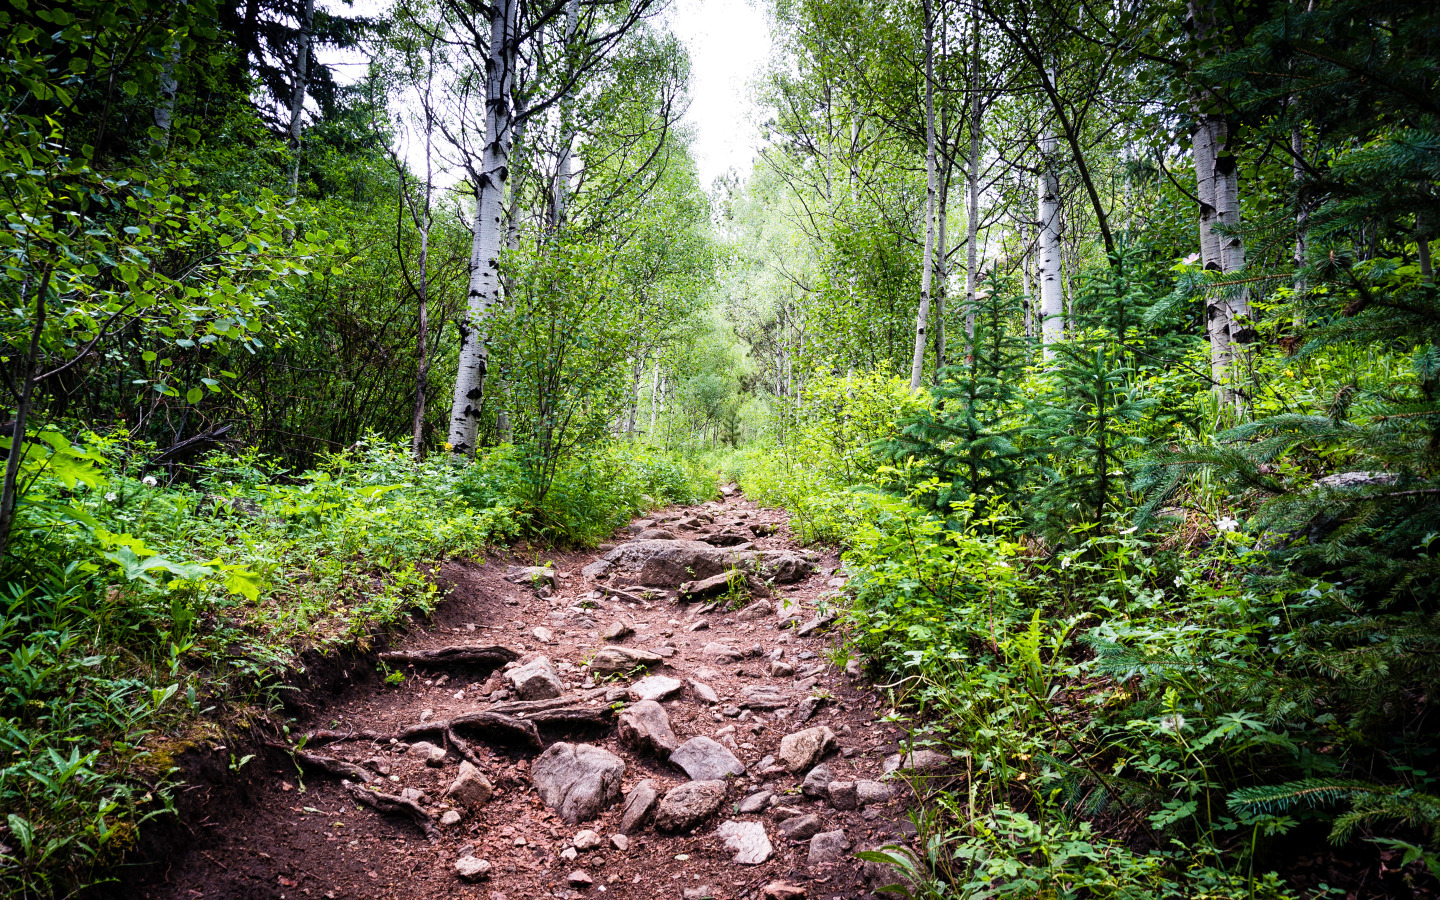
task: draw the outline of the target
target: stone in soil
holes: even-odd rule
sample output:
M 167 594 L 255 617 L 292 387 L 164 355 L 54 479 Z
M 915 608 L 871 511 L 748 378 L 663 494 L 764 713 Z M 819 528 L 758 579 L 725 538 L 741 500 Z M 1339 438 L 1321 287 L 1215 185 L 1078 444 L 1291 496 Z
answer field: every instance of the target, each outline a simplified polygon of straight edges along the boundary
M 835 809 L 845 811 L 857 809 L 859 805 L 856 784 L 852 781 L 832 781 L 827 787 L 826 792 L 831 804 Z
M 656 528 L 647 528 L 636 534 L 635 540 L 676 540 L 676 535 L 671 532 L 664 529 Z
M 742 814 L 756 814 L 767 808 L 774 793 L 767 790 L 749 795 L 738 804 L 738 812 Z
M 806 776 L 801 785 L 802 794 L 814 798 L 826 798 L 829 785 L 834 781 L 834 774 L 828 765 L 822 763 L 814 767 Z
M 542 626 L 537 626 L 532 632 L 535 639 L 542 643 L 551 643 L 554 639 L 554 634 L 549 628 Z
M 593 884 L 593 877 L 583 870 L 574 870 L 568 876 L 567 881 L 571 886 L 579 888 L 584 888 Z
M 504 578 L 514 584 L 540 586 L 553 586 L 555 579 L 555 574 L 553 569 L 546 567 L 533 567 L 510 567 Z
M 804 637 L 829 625 L 835 621 L 836 616 L 830 615 L 817 617 L 799 626 L 796 630 L 797 637 Z
M 624 834 L 617 833 L 611 835 L 609 839 L 611 844 L 614 848 L 623 852 L 629 849 L 629 838 Z
M 787 839 L 793 841 L 802 841 L 807 840 L 820 832 L 823 826 L 818 815 L 812 814 L 806 814 L 786 819 L 777 826 L 777 830 Z
M 783 738 L 776 754 L 778 761 L 794 774 L 812 768 L 819 760 L 838 747 L 838 741 L 832 731 L 826 726 L 817 726 L 787 735 Z
M 773 854 L 773 849 L 762 823 L 752 821 L 748 822 L 726 821 L 721 824 L 715 833 L 724 843 L 725 849 L 734 853 L 733 862 L 745 865 L 759 865 L 767 861 Z
M 530 662 L 512 669 L 505 673 L 519 699 L 529 701 L 559 698 L 564 693 L 564 685 L 548 657 L 540 656 Z
M 686 831 L 719 810 L 724 802 L 726 791 L 726 782 L 718 780 L 700 780 L 682 784 L 668 791 L 660 801 L 655 816 L 656 830 L 670 832 Z
M 715 690 L 709 685 L 701 681 L 692 679 L 690 682 L 691 689 L 697 700 L 707 705 L 714 705 L 719 703 L 719 697 Z
M 753 621 L 766 618 L 774 613 L 774 606 L 769 600 L 761 599 L 747 606 L 736 614 L 737 621 Z
M 739 661 L 742 657 L 742 653 L 734 648 L 719 642 L 711 642 L 703 647 L 701 653 L 703 658 L 707 663 L 718 664 L 725 664 Z
M 615 621 L 609 625 L 601 632 L 600 636 L 602 640 L 611 641 L 618 641 L 633 634 L 634 630 L 630 625 L 622 621 Z
M 585 829 L 576 833 L 571 842 L 575 849 L 582 852 L 587 852 L 599 848 L 602 844 L 602 839 L 598 833 L 589 829 Z
M 607 751 L 593 745 L 556 742 L 531 763 L 531 778 L 543 802 L 568 822 L 575 823 L 593 818 L 621 798 L 621 783 L 625 768 L 623 761 Z
M 787 882 L 776 881 L 765 885 L 762 891 L 762 900 L 805 900 L 807 893 L 805 889 Z
M 445 796 L 450 798 L 465 808 L 474 810 L 484 806 L 493 796 L 493 786 L 484 773 L 468 761 L 462 761 L 456 778 L 445 792 Z
M 656 804 L 660 797 L 651 779 L 645 779 L 633 786 L 625 797 L 625 807 L 622 818 L 621 831 L 627 834 L 633 833 L 641 827 L 644 821 Z
M 679 767 L 694 781 L 708 781 L 722 779 L 727 775 L 744 775 L 745 766 L 725 747 L 709 737 L 697 736 L 683 743 L 670 754 L 670 762 Z
M 755 710 L 773 710 L 782 708 L 789 705 L 790 697 L 779 689 L 771 685 L 760 684 L 747 686 L 741 691 L 740 706 L 744 708 Z
M 807 860 L 808 865 L 812 867 L 833 863 L 845 858 L 851 845 L 843 830 L 835 830 L 816 834 L 811 838 Z
M 456 861 L 455 868 L 457 874 L 463 881 L 474 882 L 482 880 L 488 877 L 492 868 L 489 862 L 473 856 L 465 856 Z
M 943 768 L 950 762 L 950 758 L 944 754 L 927 749 L 923 749 L 907 754 L 903 757 L 899 754 L 894 754 L 886 758 L 883 765 L 883 770 L 886 775 L 901 769 L 921 772 L 934 770 Z
M 880 782 L 868 780 L 856 781 L 857 802 L 862 806 L 867 806 L 873 804 L 882 804 L 889 801 L 891 794 L 890 787 Z
M 663 661 L 661 656 L 649 651 L 619 646 L 607 646 L 600 649 L 590 661 L 590 673 L 596 677 L 604 677 L 627 674 L 637 669 L 647 668 Z
M 748 562 L 755 573 L 761 577 L 776 584 L 792 584 L 803 580 L 809 576 L 813 570 L 813 565 L 801 555 L 789 550 L 760 550 L 747 554 Z
M 641 753 L 648 753 L 663 759 L 669 758 L 679 745 L 679 741 L 672 731 L 668 715 L 663 707 L 653 700 L 641 700 L 627 708 L 620 716 L 617 727 L 617 739 L 622 746 L 630 747 Z
M 658 701 L 666 699 L 678 693 L 683 688 L 683 683 L 678 679 L 669 676 L 659 675 L 652 675 L 638 681 L 630 687 L 629 696 L 633 699 L 639 701 Z
M 440 819 L 440 825 L 446 827 L 452 827 L 459 824 L 462 820 L 461 814 L 457 811 L 452 809 L 445 812 Z
M 698 541 L 680 540 L 636 540 L 622 545 L 611 551 L 603 558 L 611 567 L 630 571 L 639 570 L 639 583 L 651 586 L 675 587 L 688 580 L 709 578 L 728 571 L 732 566 L 733 553 Z
M 683 602 L 695 602 L 707 600 L 723 595 L 729 590 L 732 582 L 738 581 L 743 582 L 743 574 L 733 571 L 729 571 L 707 578 L 683 582 L 678 589 L 679 599 Z

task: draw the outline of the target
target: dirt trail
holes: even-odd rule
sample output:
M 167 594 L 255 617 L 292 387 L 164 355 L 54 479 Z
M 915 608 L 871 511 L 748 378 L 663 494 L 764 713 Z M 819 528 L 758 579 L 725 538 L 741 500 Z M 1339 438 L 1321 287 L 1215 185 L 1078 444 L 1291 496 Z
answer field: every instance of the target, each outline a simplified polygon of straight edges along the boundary
M 796 550 L 783 515 L 733 494 L 719 503 L 666 510 L 616 536 L 618 565 L 595 564 L 607 551 L 448 565 L 441 574 L 453 591 L 424 629 L 416 629 L 395 650 L 413 653 L 460 645 L 509 647 L 519 658 L 508 667 L 538 674 L 522 690 L 563 694 L 559 701 L 517 703 L 515 680 L 492 666 L 398 665 L 403 685 L 365 673 L 300 728 L 371 734 L 371 740 L 311 740 L 308 751 L 352 766 L 348 787 L 336 773 L 270 766 L 253 805 L 222 810 L 190 826 L 197 839 L 147 884 L 130 884 L 123 893 L 148 900 L 449 897 L 514 900 L 548 897 L 677 898 L 854 898 L 868 896 L 860 863 L 850 853 L 905 838 L 904 784 L 882 777 L 886 758 L 898 751 L 899 730 L 875 720 L 885 711 L 857 674 L 836 668 L 826 651 L 839 642 L 814 622 L 817 602 L 843 584 L 834 575 L 837 559 Z M 774 583 L 769 600 L 737 612 L 734 577 L 729 596 L 686 603 L 656 585 L 708 574 L 702 536 L 721 544 L 761 535 L 721 553 L 754 558 Z M 604 646 L 656 653 L 648 672 L 597 681 L 585 667 Z M 361 778 L 381 793 L 423 793 L 409 813 L 387 814 L 356 803 Z M 554 563 L 553 590 L 513 571 L 539 561 Z M 660 800 L 627 834 L 623 825 L 642 807 L 646 781 Z M 581 753 L 599 769 L 569 773 L 575 751 L 556 742 L 601 748 Z M 661 758 L 675 744 L 698 776 L 694 784 L 680 767 Z M 498 728 L 473 716 L 486 709 L 511 711 Z M 632 702 L 636 693 L 653 688 L 665 695 L 659 706 Z M 450 720 L 457 745 L 442 731 L 406 730 Z M 534 781 L 554 779 L 560 777 L 543 803 Z M 463 757 L 472 759 L 493 791 L 486 792 Z M 558 685 L 541 664 L 526 666 L 542 655 L 551 660 Z M 536 720 L 545 753 L 526 734 Z M 633 633 L 606 641 L 617 622 Z M 637 711 L 616 725 L 622 703 Z M 423 740 L 440 747 L 427 762 Z M 466 786 L 446 795 L 459 776 Z M 829 768 L 815 773 L 812 756 Z

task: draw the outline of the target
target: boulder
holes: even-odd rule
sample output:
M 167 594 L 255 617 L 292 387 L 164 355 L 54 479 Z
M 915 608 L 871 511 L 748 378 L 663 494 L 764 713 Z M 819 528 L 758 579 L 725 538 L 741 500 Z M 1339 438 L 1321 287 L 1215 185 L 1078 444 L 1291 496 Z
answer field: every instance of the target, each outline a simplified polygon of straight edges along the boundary
M 592 745 L 557 742 L 540 754 L 531 764 L 531 777 L 543 803 L 571 824 L 594 818 L 621 798 L 621 783 L 625 768 L 623 761 L 606 750 Z
M 666 710 L 658 702 L 646 699 L 631 705 L 619 717 L 617 728 L 617 738 L 621 745 L 665 759 L 680 745 L 673 731 Z
M 519 699 L 529 701 L 559 698 L 564 693 L 564 685 L 548 657 L 540 656 L 525 664 L 510 670 L 505 673 Z
M 787 735 L 783 738 L 776 754 L 778 761 L 794 774 L 811 768 L 823 757 L 838 748 L 838 741 L 832 731 L 826 726 L 817 726 Z
M 829 785 L 834 781 L 834 774 L 828 765 L 821 763 L 810 770 L 803 781 L 801 787 L 802 794 L 809 797 L 822 799 L 826 797 Z
M 731 547 L 748 543 L 753 540 L 754 536 L 748 529 L 734 528 L 727 528 L 699 537 L 702 542 L 718 547 Z
M 821 832 L 811 837 L 807 861 L 809 866 L 814 867 L 836 862 L 847 856 L 847 852 L 851 846 L 843 830 L 835 830 L 827 832 Z
M 474 810 L 486 804 L 493 796 L 493 786 L 484 773 L 468 761 L 462 761 L 456 778 L 445 792 L 445 796 L 450 798 L 463 807 Z
M 859 805 L 856 783 L 852 781 L 831 781 L 827 787 L 826 792 L 831 804 L 835 809 L 844 811 L 857 809 Z
M 612 567 L 611 563 L 603 559 L 591 563 L 582 568 L 581 573 L 584 578 L 591 580 L 599 579 L 609 572 Z
M 744 775 L 745 766 L 725 747 L 709 737 L 697 736 L 683 743 L 670 754 L 670 762 L 679 767 L 694 781 L 710 781 L 723 779 L 727 775 Z
M 699 780 L 685 783 L 669 790 L 660 801 L 656 812 L 655 821 L 657 830 L 669 832 L 687 831 L 719 810 L 724 802 L 726 791 L 726 782 L 718 780 Z
M 663 658 L 659 655 L 649 651 L 619 646 L 607 646 L 600 649 L 590 661 L 590 671 L 593 676 L 602 677 L 627 674 L 638 669 L 644 669 L 662 662 Z
M 888 785 L 881 782 L 866 780 L 862 780 L 855 783 L 858 804 L 864 806 L 888 802 L 891 796 L 891 791 Z
M 748 566 L 760 577 L 777 584 L 790 584 L 805 580 L 813 571 L 813 565 L 801 555 L 789 550 L 759 550 L 746 553 Z
M 636 534 L 635 540 L 676 540 L 676 535 L 669 531 L 659 528 L 646 528 Z
M 949 757 L 944 754 L 926 749 L 921 749 L 907 754 L 903 757 L 899 754 L 893 754 L 885 759 L 883 765 L 884 774 L 889 774 L 898 770 L 907 770 L 919 772 L 926 772 L 944 768 L 950 761 Z
M 699 541 L 679 540 L 635 540 L 618 547 L 603 558 L 611 567 L 627 571 L 638 571 L 640 584 L 661 587 L 676 587 L 688 580 L 709 578 L 727 571 L 733 567 L 732 553 Z
M 632 685 L 629 690 L 629 696 L 633 699 L 639 701 L 660 701 L 678 694 L 684 684 L 680 680 L 672 677 L 660 675 L 654 675 L 643 678 Z
M 733 861 L 738 864 L 747 865 L 757 865 L 765 863 L 773 854 L 773 849 L 762 823 L 752 821 L 748 822 L 725 821 L 717 829 L 716 836 L 722 840 L 726 850 L 734 854 Z
M 622 816 L 621 831 L 625 834 L 631 834 L 639 828 L 657 803 L 659 796 L 651 780 L 645 779 L 635 785 L 625 796 L 625 808 Z

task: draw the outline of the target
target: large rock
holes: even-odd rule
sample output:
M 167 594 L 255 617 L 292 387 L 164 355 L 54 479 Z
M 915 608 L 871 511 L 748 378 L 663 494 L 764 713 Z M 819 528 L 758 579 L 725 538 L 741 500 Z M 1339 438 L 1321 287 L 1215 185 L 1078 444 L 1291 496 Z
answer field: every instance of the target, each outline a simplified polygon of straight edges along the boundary
M 531 763 L 531 777 L 543 803 L 572 824 L 594 818 L 621 798 L 621 783 L 625 768 L 623 761 L 607 751 L 592 745 L 557 742 L 545 750 Z
M 802 581 L 813 572 L 813 565 L 801 555 L 787 550 L 759 550 L 746 553 L 746 561 L 750 567 L 759 577 L 778 584 L 788 584 Z
M 639 669 L 644 669 L 664 661 L 660 655 L 649 651 L 620 646 L 607 646 L 600 649 L 590 661 L 590 671 L 593 676 L 602 677 L 627 674 Z
M 621 745 L 633 748 L 639 752 L 652 754 L 662 759 L 667 759 L 680 744 L 672 730 L 668 715 L 660 704 L 652 700 L 642 700 L 630 706 L 620 715 L 617 727 L 617 737 Z
M 625 807 L 622 818 L 621 831 L 625 834 L 630 834 L 640 828 L 658 801 L 659 795 L 651 780 L 645 779 L 635 785 L 625 796 Z
M 519 699 L 524 700 L 541 700 L 558 698 L 564 693 L 564 685 L 548 657 L 540 656 L 528 663 L 510 670 L 505 673 Z
M 837 748 L 838 742 L 833 732 L 827 726 L 816 726 L 784 736 L 776 755 L 779 762 L 793 773 L 812 768 L 820 759 Z
M 741 692 L 739 704 L 742 708 L 757 710 L 774 710 L 788 706 L 792 697 L 773 685 L 759 684 L 745 687 Z
M 727 775 L 744 775 L 745 766 L 725 747 L 709 737 L 698 736 L 690 739 L 671 752 L 670 762 L 680 767 L 694 781 L 706 781 L 723 779 Z
M 718 664 L 724 664 L 738 661 L 743 658 L 743 654 L 734 648 L 720 642 L 712 642 L 702 647 L 702 657 L 707 663 Z
M 469 809 L 476 809 L 487 803 L 493 795 L 493 786 L 483 773 L 469 761 L 462 761 L 456 778 L 445 792 L 445 796 L 449 797 L 459 804 Z
M 920 772 L 934 771 L 943 768 L 950 762 L 950 758 L 944 754 L 926 749 L 921 749 L 907 754 L 903 757 L 899 754 L 893 754 L 885 759 L 883 765 L 884 774 L 889 774 L 898 770 L 906 770 Z
M 655 821 L 657 830 L 671 832 L 688 830 L 719 810 L 724 802 L 726 791 L 726 782 L 718 780 L 689 781 L 668 791 L 661 800 L 656 812 Z
M 891 789 L 885 784 L 880 782 L 868 780 L 862 780 L 855 783 L 858 804 L 862 806 L 887 803 L 891 796 Z
M 836 862 L 844 858 L 851 845 L 843 830 L 836 830 L 818 833 L 811 838 L 807 862 L 812 867 L 823 865 Z
M 729 527 L 700 537 L 700 541 L 719 547 L 733 547 L 746 544 L 753 540 L 755 535 L 747 528 Z
M 767 861 L 773 854 L 773 849 L 762 823 L 751 821 L 747 822 L 725 821 L 717 829 L 716 836 L 722 840 L 726 850 L 734 853 L 733 862 L 744 865 L 759 865 Z
M 657 701 L 666 699 L 678 693 L 683 688 L 683 683 L 678 679 L 672 677 L 660 675 L 654 675 L 641 679 L 631 686 L 629 690 L 629 696 L 633 699 L 639 701 Z
M 662 528 L 646 528 L 636 534 L 635 540 L 675 540 L 677 536 L 673 533 Z
M 639 571 L 639 582 L 645 585 L 661 587 L 677 587 L 684 581 L 708 578 L 725 572 L 734 566 L 734 554 L 699 541 L 677 540 L 635 540 L 618 547 L 602 558 L 613 568 L 628 571 Z

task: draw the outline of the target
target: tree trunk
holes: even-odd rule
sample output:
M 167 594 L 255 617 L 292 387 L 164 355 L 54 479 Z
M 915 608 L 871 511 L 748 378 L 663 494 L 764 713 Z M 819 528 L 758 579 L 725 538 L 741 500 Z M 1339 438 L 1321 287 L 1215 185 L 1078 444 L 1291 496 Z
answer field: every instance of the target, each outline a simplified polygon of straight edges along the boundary
M 967 359 L 973 360 L 975 356 L 975 313 L 977 301 L 979 198 L 980 188 L 979 169 L 981 110 L 977 77 L 976 89 L 973 101 L 970 128 L 970 145 L 967 163 L 967 232 L 966 313 Z
M 911 391 L 918 391 L 922 382 L 927 330 L 930 310 L 934 246 L 936 234 L 935 223 L 937 192 L 936 180 L 933 55 L 934 51 L 934 32 L 931 0 L 924 1 L 926 156 L 926 216 L 924 246 L 922 260 L 920 301 L 917 312 L 915 341 L 910 384 Z
M 549 228 L 553 231 L 563 226 L 567 209 L 572 176 L 572 161 L 573 145 L 576 137 L 572 121 L 570 97 L 568 93 L 561 101 L 559 114 L 562 145 L 559 149 L 555 179 L 552 188 L 549 216 Z M 567 0 L 564 40 L 567 57 L 574 42 L 578 18 L 578 0 Z
M 153 121 L 160 134 L 152 136 L 152 143 L 157 153 L 162 153 L 168 148 L 172 129 L 174 110 L 178 89 L 176 70 L 180 59 L 181 47 L 178 39 L 171 46 L 159 79 L 157 104 L 153 112 Z
M 295 82 L 293 86 L 290 112 L 289 139 L 292 156 L 289 180 L 289 197 L 297 197 L 299 170 L 301 155 L 301 127 L 308 86 L 308 72 L 310 60 L 314 18 L 314 0 L 305 0 L 297 51 Z
M 1055 166 L 1056 138 L 1051 124 L 1047 121 L 1042 127 L 1039 137 L 1041 168 L 1039 176 L 1039 231 L 1037 246 L 1041 325 L 1041 336 L 1044 358 L 1048 360 L 1055 356 L 1054 346 L 1064 339 L 1064 304 L 1061 273 L 1060 216 L 1059 184 Z
M 937 384 L 941 381 L 941 371 L 946 364 L 946 333 L 944 316 L 949 280 L 949 269 L 947 255 L 947 230 L 949 171 L 950 167 L 947 162 L 945 175 L 939 179 L 940 187 L 937 217 L 937 245 L 935 255 L 935 281 L 933 287 L 933 323 L 935 354 L 935 367 L 932 381 Z
M 26 354 L 21 363 L 16 417 L 10 435 L 11 443 L 0 492 L 0 562 L 4 559 L 13 527 L 18 495 L 19 464 L 25 453 L 28 419 L 33 402 L 41 351 L 40 340 L 44 332 L 48 308 L 47 299 L 52 270 L 47 267 L 36 291 L 36 315 Z M 22 289 L 21 298 L 23 309 L 24 293 Z
M 453 452 L 474 455 L 489 360 L 488 331 L 492 312 L 501 301 L 499 258 L 504 236 L 503 207 L 512 139 L 511 106 L 515 53 L 514 32 L 519 0 L 500 0 L 491 7 L 491 37 L 486 82 L 485 140 L 480 169 L 474 185 L 476 196 L 466 315 L 461 325 L 461 346 L 447 442 Z

